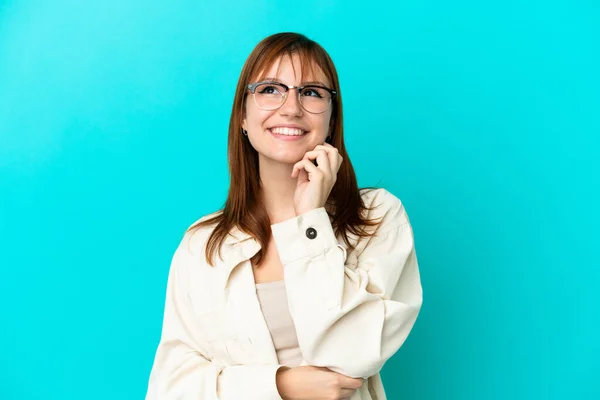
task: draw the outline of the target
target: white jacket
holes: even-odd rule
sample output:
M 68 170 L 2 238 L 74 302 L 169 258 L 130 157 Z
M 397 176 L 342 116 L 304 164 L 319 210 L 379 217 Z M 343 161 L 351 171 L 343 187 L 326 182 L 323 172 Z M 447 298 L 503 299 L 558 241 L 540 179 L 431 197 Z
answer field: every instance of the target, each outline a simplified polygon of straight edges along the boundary
M 422 303 L 422 291 L 411 225 L 401 201 L 384 188 L 361 193 L 367 205 L 380 204 L 368 217 L 383 217 L 373 237 L 357 240 L 356 236 L 349 235 L 356 249 L 350 253 L 342 239 L 335 237 L 329 217 L 323 207 L 271 226 L 274 240 L 283 266 L 289 307 L 295 326 L 305 365 L 322 366 L 351 377 L 369 378 L 355 394 L 353 400 L 386 399 L 379 373 L 385 362 L 400 348 L 414 325 Z M 223 245 L 221 260 L 217 255 L 215 268 L 208 265 L 205 259 L 205 245 L 212 227 L 185 234 L 173 257 L 169 273 L 162 333 L 150 375 L 146 400 L 185 399 L 204 400 L 281 400 L 274 380 L 279 366 L 273 343 L 257 298 L 253 272 L 250 260 L 261 248 L 256 240 L 237 229 L 230 233 Z

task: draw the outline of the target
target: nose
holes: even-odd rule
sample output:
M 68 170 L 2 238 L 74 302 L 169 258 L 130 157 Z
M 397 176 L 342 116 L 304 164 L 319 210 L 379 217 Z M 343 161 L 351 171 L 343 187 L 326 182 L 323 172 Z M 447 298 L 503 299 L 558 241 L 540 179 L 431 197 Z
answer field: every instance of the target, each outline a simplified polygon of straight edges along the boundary
M 290 88 L 285 99 L 283 104 L 279 109 L 280 115 L 295 116 L 302 116 L 303 112 L 302 106 L 299 101 L 298 92 L 298 88 Z

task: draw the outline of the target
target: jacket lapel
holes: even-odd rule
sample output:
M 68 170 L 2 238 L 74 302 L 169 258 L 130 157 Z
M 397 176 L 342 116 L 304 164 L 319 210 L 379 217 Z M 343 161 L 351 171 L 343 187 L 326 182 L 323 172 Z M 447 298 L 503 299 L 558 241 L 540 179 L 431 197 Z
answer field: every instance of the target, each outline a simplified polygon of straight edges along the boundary
M 228 285 L 230 277 L 234 269 L 243 262 L 250 259 L 261 250 L 261 246 L 254 238 L 248 234 L 239 230 L 238 228 L 234 228 L 229 234 L 223 243 L 222 254 L 222 262 L 217 267 L 217 275 L 219 276 L 217 284 L 217 291 L 225 289 Z
M 228 303 L 227 296 L 241 296 L 243 300 L 232 302 L 243 308 L 240 314 L 244 322 L 239 321 L 245 328 L 245 335 L 258 350 L 258 357 L 255 361 L 264 364 L 270 364 L 278 362 L 275 348 L 258 301 L 252 267 L 248 261 L 261 249 L 260 244 L 252 237 L 236 228 L 230 234 L 225 241 L 222 251 L 222 262 L 216 265 L 216 275 L 214 293 L 220 293 L 222 304 Z M 231 291 L 228 286 L 232 286 Z

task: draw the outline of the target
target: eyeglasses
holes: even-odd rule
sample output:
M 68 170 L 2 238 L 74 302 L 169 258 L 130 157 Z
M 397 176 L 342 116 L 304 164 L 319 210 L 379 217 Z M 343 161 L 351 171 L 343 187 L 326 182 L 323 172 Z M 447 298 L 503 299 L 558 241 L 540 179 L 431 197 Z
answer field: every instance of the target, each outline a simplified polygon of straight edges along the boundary
M 325 112 L 330 106 L 332 101 L 337 95 L 336 91 L 320 85 L 290 86 L 278 82 L 267 81 L 254 83 L 247 86 L 253 95 L 256 105 L 263 110 L 275 110 L 281 107 L 284 103 L 287 97 L 289 90 L 295 88 L 298 92 L 298 99 L 303 109 L 310 113 L 317 114 Z

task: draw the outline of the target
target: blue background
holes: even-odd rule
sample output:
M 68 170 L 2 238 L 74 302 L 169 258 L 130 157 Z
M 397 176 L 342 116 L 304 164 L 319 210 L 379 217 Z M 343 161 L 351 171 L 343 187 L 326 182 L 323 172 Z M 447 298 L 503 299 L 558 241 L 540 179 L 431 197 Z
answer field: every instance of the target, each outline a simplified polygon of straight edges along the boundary
M 384 383 L 390 399 L 600 399 L 599 218 L 600 7 L 596 1 L 504 1 L 322 2 L 221 2 L 134 0 L 79 1 L 0 1 L 0 399 L 142 399 L 160 332 L 167 274 L 171 257 L 185 228 L 197 218 L 222 206 L 227 191 L 226 136 L 235 85 L 246 57 L 262 37 L 281 31 L 298 31 L 323 44 L 338 67 L 344 97 L 347 143 L 361 186 L 382 185 L 404 201 L 415 232 L 425 297 L 422 312 L 408 341 L 383 369 Z

